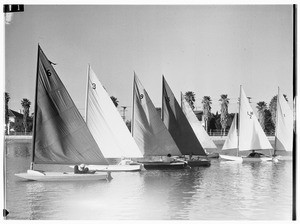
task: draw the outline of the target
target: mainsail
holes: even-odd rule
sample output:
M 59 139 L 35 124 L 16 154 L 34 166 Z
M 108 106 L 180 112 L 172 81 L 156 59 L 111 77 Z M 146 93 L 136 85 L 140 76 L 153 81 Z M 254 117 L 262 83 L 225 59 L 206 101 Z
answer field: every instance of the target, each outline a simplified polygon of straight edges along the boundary
M 279 93 L 279 87 L 278 89 L 277 104 L 277 108 L 276 121 L 277 119 L 276 126 L 275 147 L 275 151 L 281 150 L 288 151 L 292 151 L 293 137 L 293 113 L 283 95 Z
M 238 148 L 238 144 L 237 127 L 237 114 L 235 114 L 230 128 L 228 133 L 227 138 L 222 148 L 222 150 L 231 149 L 236 149 Z
M 272 147 L 263 130 L 260 124 L 259 123 L 257 118 L 242 87 L 240 89 L 240 93 L 239 126 L 239 135 L 238 146 L 240 151 L 251 150 L 272 149 Z
M 182 110 L 190 124 L 199 141 L 204 149 L 217 149 L 217 147 L 211 139 L 198 119 L 193 111 L 191 107 L 187 101 L 184 97 L 182 93 L 181 94 L 181 106 Z
M 132 134 L 137 144 L 142 152 L 144 156 L 166 156 L 167 154 L 176 155 L 181 155 L 181 154 L 177 146 L 166 127 L 161 120 L 160 115 L 157 111 L 152 102 L 147 92 L 139 80 L 136 74 L 134 74 L 133 95 L 133 101 L 132 124 Z
M 35 117 L 33 133 L 33 147 L 32 162 L 42 164 L 75 164 L 84 163 L 105 165 L 109 164 L 103 156 L 97 144 L 91 134 L 80 113 L 76 107 L 65 87 L 58 76 L 56 72 L 40 47 L 38 45 L 38 55 L 37 70 L 36 87 L 35 110 L 34 115 Z
M 176 99 L 173 93 L 168 85 L 166 81 L 163 76 L 163 86 L 162 109 L 162 119 L 176 143 L 179 149 L 183 155 L 191 155 L 189 154 L 197 155 L 201 155 L 206 156 L 205 152 L 188 121 Z
M 131 135 L 125 123 L 117 110 L 110 97 L 89 65 L 88 67 L 87 93 L 86 106 L 86 122 L 91 132 L 102 152 L 105 158 L 120 158 L 124 157 L 129 158 L 138 158 L 143 157 L 137 145 Z

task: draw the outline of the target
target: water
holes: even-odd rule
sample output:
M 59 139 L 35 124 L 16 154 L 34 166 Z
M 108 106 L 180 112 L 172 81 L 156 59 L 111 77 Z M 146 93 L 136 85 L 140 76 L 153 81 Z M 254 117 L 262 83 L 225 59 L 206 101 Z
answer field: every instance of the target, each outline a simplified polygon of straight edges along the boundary
M 182 170 L 164 171 L 150 171 L 114 173 L 112 181 L 70 182 L 46 182 L 22 181 L 13 175 L 17 173 L 24 172 L 28 169 L 30 161 L 30 153 L 31 143 L 27 141 L 14 140 L 7 143 L 6 186 L 6 207 L 9 212 L 8 219 L 17 220 L 23 219 L 60 220 L 78 219 L 93 220 L 193 220 L 292 220 L 292 161 L 257 163 L 245 163 L 225 162 L 213 159 L 210 167 L 202 167 Z M 70 171 L 68 166 L 52 166 L 48 165 L 39 167 L 50 172 L 59 170 Z

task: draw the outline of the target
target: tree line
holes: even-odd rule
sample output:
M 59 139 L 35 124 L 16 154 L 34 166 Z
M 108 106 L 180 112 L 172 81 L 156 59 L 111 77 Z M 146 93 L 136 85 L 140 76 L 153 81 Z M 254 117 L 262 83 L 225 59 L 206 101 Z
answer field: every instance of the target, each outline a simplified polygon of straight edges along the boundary
M 208 132 L 211 130 L 220 130 L 221 134 L 225 134 L 226 130 L 230 128 L 232 121 L 234 117 L 234 113 L 228 113 L 228 107 L 230 100 L 227 94 L 221 94 L 219 99 L 220 105 L 220 113 L 217 111 L 215 114 L 211 112 L 211 107 L 212 101 L 210 96 L 204 96 L 201 101 L 202 105 L 203 113 L 204 126 L 206 131 Z M 275 132 L 276 119 L 277 101 L 277 95 L 272 97 L 268 107 L 267 102 L 259 101 L 256 105 L 258 115 L 258 119 L 260 124 L 265 132 L 272 134 Z M 187 91 L 184 95 L 185 98 L 193 110 L 195 109 L 195 93 L 191 91 Z M 287 96 L 284 93 L 284 97 L 288 103 Z M 248 98 L 249 100 L 252 98 Z
M 227 94 L 221 94 L 219 99 L 220 105 L 220 113 L 217 111 L 215 114 L 211 112 L 211 107 L 212 101 L 210 96 L 203 96 L 201 101 L 203 114 L 203 118 L 205 130 L 208 132 L 212 130 L 219 130 L 223 136 L 230 127 L 234 117 L 234 113 L 228 113 L 228 107 L 230 100 Z M 264 131 L 271 134 L 275 132 L 276 119 L 277 101 L 277 94 L 271 100 L 268 107 L 267 102 L 261 101 L 256 104 L 256 107 L 258 115 L 258 119 Z M 29 115 L 31 103 L 28 99 L 24 98 L 21 101 L 21 105 L 23 109 L 23 118 L 22 127 L 15 127 L 16 131 L 25 132 L 25 134 L 32 131 L 32 125 L 29 125 L 28 118 L 33 118 L 34 114 Z M 9 93 L 5 92 L 5 120 L 6 128 L 5 132 L 8 133 L 9 114 L 8 112 L 9 108 L 8 105 L 10 98 Z M 192 91 L 187 91 L 184 95 L 184 97 L 187 101 L 191 107 L 194 112 L 195 108 L 195 93 Z M 119 102 L 117 98 L 111 95 L 111 99 L 116 107 L 118 107 Z M 130 131 L 131 122 L 126 120 L 126 124 Z M 287 97 L 284 93 L 284 98 L 288 101 Z
M 31 102 L 27 98 L 23 98 L 21 101 L 21 103 L 23 114 L 22 113 L 23 117 L 22 125 L 20 126 L 16 125 L 14 126 L 14 130 L 17 132 L 24 132 L 25 134 L 32 131 L 32 122 L 29 122 L 29 118 L 31 118 L 33 120 L 34 113 L 33 112 L 30 116 L 30 110 Z M 5 92 L 5 133 L 8 134 L 9 112 L 9 108 L 8 103 L 9 105 L 10 96 L 8 92 Z M 118 99 L 116 97 L 112 96 L 111 95 L 111 99 L 115 106 L 117 107 L 119 103 Z

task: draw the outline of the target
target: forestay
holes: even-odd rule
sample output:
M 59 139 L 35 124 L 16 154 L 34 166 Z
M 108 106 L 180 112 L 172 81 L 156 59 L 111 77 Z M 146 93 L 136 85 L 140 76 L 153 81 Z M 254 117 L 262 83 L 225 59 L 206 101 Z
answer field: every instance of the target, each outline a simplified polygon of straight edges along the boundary
M 182 93 L 181 94 L 181 106 L 182 110 L 191 126 L 194 132 L 202 146 L 205 150 L 208 149 L 217 149 L 217 147 L 211 139 L 198 119 L 195 114 L 191 107 L 187 101 L 184 97 Z
M 124 121 L 121 117 L 118 111 L 107 92 L 103 87 L 96 75 L 93 71 L 89 65 L 88 70 L 87 95 L 86 106 L 86 122 L 91 132 L 95 139 L 103 154 L 107 158 L 120 158 L 124 157 L 129 158 L 139 158 L 143 156 L 137 145 L 134 140 L 129 131 Z
M 152 102 L 147 92 L 139 80 L 136 74 L 134 74 L 133 95 L 133 101 L 132 134 L 135 140 L 138 145 L 144 156 L 166 156 L 167 154 L 176 155 L 181 155 L 181 154 L 177 146 L 166 127 L 162 121 L 158 112 Z
M 163 86 L 162 109 L 162 119 L 163 121 L 177 145 L 179 149 L 183 155 L 189 155 L 191 154 L 196 155 L 200 155 L 207 156 L 201 144 L 195 134 L 193 130 L 176 99 L 173 93 L 168 85 L 166 81 L 163 76 Z
M 44 54 L 39 45 L 38 50 L 36 90 L 35 119 L 33 141 L 33 155 L 32 162 L 42 164 L 77 164 L 82 163 L 99 164 L 104 165 L 108 164 L 106 160 L 103 156 L 97 144 L 91 134 L 80 113 L 76 107 L 65 87 L 58 76 L 51 63 Z

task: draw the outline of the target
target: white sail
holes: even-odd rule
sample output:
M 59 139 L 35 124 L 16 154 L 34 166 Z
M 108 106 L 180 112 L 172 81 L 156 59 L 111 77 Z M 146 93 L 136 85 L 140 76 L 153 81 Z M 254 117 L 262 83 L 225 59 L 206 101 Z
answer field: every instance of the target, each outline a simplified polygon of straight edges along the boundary
M 182 110 L 189 122 L 194 132 L 202 146 L 205 150 L 208 149 L 217 149 L 217 147 L 211 139 L 198 119 L 193 111 L 191 107 L 184 97 L 182 93 L 181 94 L 181 106 Z
M 238 143 L 237 126 L 237 114 L 235 114 L 230 128 L 228 133 L 227 138 L 222 148 L 222 150 L 231 149 L 237 149 L 238 147 Z
M 133 101 L 132 134 L 137 144 L 142 152 L 144 156 L 165 156 L 170 153 L 173 156 L 181 154 L 175 142 L 164 124 L 161 119 L 160 115 L 154 106 L 148 94 L 135 74 L 134 76 L 133 97 Z
M 263 130 L 255 114 L 242 87 L 241 86 L 240 100 L 240 104 L 239 125 L 239 150 L 241 151 L 250 150 L 273 149 Z
M 277 108 L 276 121 L 277 119 L 276 126 L 276 137 L 275 135 L 276 141 L 276 146 L 275 150 L 278 151 L 276 150 L 292 151 L 293 135 L 293 113 L 283 95 L 279 93 L 278 94 Z
M 86 122 L 92 134 L 105 158 L 120 158 L 124 157 L 131 158 L 138 158 L 143 157 L 137 145 L 131 135 L 125 123 L 116 108 L 108 94 L 105 90 L 97 77 L 89 66 L 88 73 L 87 93 L 86 112 Z

